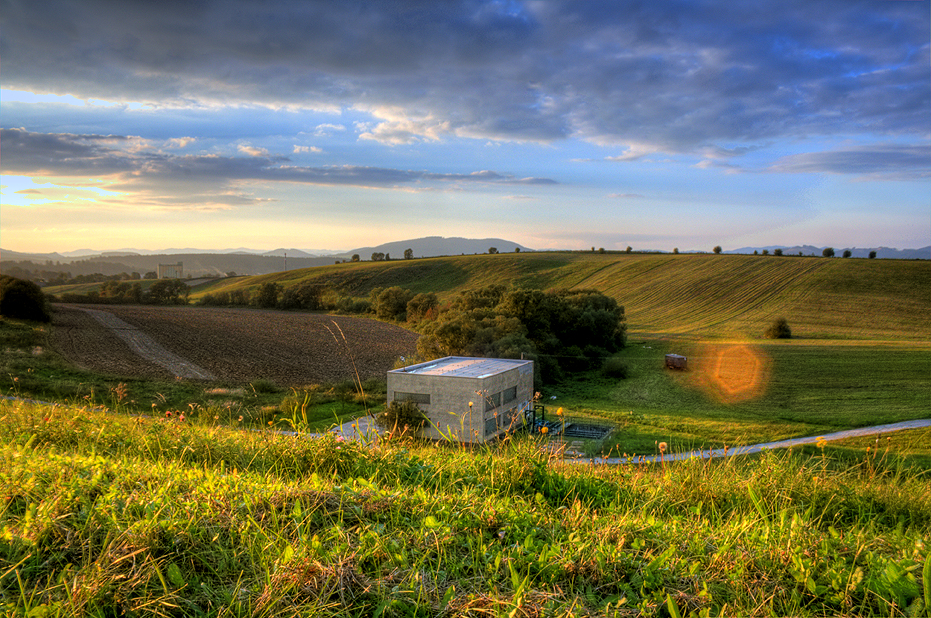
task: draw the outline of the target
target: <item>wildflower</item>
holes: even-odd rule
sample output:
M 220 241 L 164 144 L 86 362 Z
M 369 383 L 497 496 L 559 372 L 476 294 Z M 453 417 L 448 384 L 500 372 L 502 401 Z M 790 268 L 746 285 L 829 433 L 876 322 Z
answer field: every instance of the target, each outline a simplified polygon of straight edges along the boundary
M 172 416 L 172 415 L 171 411 L 166 411 L 165 413 L 165 417 L 167 418 L 171 418 Z
M 243 421 L 243 417 L 241 414 L 238 418 L 238 421 L 241 422 Z
M 184 420 L 185 422 L 185 416 L 182 412 L 179 416 L 179 421 L 183 422 Z
M 659 445 L 659 450 L 661 454 L 666 452 L 668 446 L 666 442 L 660 442 Z
M 563 408 L 561 407 L 559 408 L 558 408 L 556 412 L 557 416 L 562 416 L 563 414 Z
M 541 433 L 543 434 L 547 434 L 548 432 L 548 428 L 547 426 L 543 426 L 540 430 Z

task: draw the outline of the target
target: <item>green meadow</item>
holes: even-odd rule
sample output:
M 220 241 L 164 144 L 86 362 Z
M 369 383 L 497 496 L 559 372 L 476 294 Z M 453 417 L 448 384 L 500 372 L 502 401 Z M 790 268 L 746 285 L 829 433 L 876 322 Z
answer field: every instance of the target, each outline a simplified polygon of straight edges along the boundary
M 262 380 L 237 386 L 134 380 L 72 368 L 48 347 L 48 326 L 3 320 L 0 324 L 5 394 L 57 403 L 0 402 L 0 614 L 24 616 L 931 616 L 931 429 L 911 430 L 738 458 L 602 467 L 562 461 L 558 437 L 518 436 L 481 448 L 394 440 L 341 441 L 336 435 L 308 436 L 383 405 L 384 383 L 315 385 L 286 390 Z M 761 442 L 931 416 L 931 264 L 924 262 L 759 256 L 583 253 L 469 256 L 341 265 L 218 281 L 192 289 L 192 300 L 217 291 L 255 288 L 270 280 L 286 286 L 316 281 L 330 293 L 364 299 L 373 289 L 395 285 L 451 299 L 461 291 L 494 283 L 541 288 L 596 288 L 626 306 L 629 345 L 616 356 L 628 367 L 626 379 L 609 378 L 599 370 L 578 373 L 541 391 L 549 413 L 561 407 L 572 417 L 601 419 L 617 428 L 605 442 L 585 445 L 589 453 L 658 455 L 661 441 L 671 451 Z M 775 317 L 786 317 L 794 336 L 787 340 L 765 340 L 763 330 Z M 667 352 L 689 357 L 685 372 L 664 369 Z

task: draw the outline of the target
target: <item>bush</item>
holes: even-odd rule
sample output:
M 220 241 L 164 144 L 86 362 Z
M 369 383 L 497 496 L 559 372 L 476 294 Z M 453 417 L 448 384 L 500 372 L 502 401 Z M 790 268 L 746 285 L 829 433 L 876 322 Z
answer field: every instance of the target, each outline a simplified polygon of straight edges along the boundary
M 764 337 L 771 339 L 786 339 L 791 338 L 791 330 L 785 318 L 778 318 L 771 323 L 766 329 L 764 333 Z
M 419 408 L 415 402 L 409 401 L 392 401 L 386 405 L 385 411 L 376 416 L 376 423 L 380 428 L 391 431 L 398 431 L 402 433 L 419 430 L 427 423 L 427 418 Z
M 7 317 L 48 323 L 51 319 L 47 300 L 38 285 L 32 282 L 0 274 L 0 315 Z
M 389 320 L 406 321 L 407 317 L 407 308 L 408 304 L 415 296 L 412 291 L 396 286 L 394 286 L 380 291 L 376 298 L 375 311 L 378 319 Z
M 608 358 L 603 367 L 603 371 L 604 375 L 610 378 L 621 379 L 626 379 L 629 374 L 629 368 L 626 362 L 619 358 Z

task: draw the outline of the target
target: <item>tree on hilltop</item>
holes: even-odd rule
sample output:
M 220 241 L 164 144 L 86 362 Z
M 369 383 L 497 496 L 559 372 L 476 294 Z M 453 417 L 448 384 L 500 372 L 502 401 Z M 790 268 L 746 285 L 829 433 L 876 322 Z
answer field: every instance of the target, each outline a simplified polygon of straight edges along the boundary
M 825 247 L 822 252 L 822 256 L 825 257 L 831 258 L 835 256 L 835 252 L 833 248 L 831 247 Z
M 722 247 L 720 246 L 715 246 L 713 249 L 714 254 L 720 254 L 722 251 Z

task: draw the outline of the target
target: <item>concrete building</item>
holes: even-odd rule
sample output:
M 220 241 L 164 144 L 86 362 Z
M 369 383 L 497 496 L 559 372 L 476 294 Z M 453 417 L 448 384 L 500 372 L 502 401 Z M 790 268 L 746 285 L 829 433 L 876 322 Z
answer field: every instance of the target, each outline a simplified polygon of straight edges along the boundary
M 176 264 L 158 264 L 158 268 L 157 273 L 158 279 L 179 279 L 183 277 L 183 262 L 179 262 Z
M 420 433 L 421 437 L 440 440 L 448 439 L 463 442 L 479 443 L 494 439 L 506 432 L 522 427 L 533 406 L 533 361 L 525 360 L 455 357 L 447 357 L 387 372 L 387 401 L 414 401 L 429 420 Z

